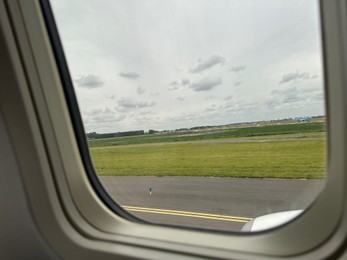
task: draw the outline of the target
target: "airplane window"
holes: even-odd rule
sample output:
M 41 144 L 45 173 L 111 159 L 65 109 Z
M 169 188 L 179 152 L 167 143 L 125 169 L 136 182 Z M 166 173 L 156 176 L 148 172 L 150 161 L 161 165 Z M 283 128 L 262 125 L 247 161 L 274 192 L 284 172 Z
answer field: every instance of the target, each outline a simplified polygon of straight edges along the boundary
M 111 197 L 128 212 L 143 220 L 153 223 L 229 231 L 255 231 L 278 225 L 295 217 L 312 203 L 324 186 L 326 174 L 326 138 L 323 69 L 318 1 L 238 0 L 153 0 L 81 1 L 53 0 L 52 6 L 74 85 L 95 172 Z

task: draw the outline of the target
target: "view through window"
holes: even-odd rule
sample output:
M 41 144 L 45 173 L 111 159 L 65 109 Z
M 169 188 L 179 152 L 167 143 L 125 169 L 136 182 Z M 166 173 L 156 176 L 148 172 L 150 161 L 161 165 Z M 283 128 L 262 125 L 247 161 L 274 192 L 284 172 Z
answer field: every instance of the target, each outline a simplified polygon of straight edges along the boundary
M 284 212 L 284 218 L 274 214 L 270 219 L 273 224 L 308 207 L 323 187 L 326 174 L 326 136 L 323 82 L 323 68 L 320 35 L 319 7 L 317 1 L 294 0 L 140 0 L 80 1 L 54 0 L 52 6 L 73 80 L 95 169 L 105 187 L 112 197 L 130 213 L 150 222 L 239 232 L 244 224 L 260 216 L 276 212 Z

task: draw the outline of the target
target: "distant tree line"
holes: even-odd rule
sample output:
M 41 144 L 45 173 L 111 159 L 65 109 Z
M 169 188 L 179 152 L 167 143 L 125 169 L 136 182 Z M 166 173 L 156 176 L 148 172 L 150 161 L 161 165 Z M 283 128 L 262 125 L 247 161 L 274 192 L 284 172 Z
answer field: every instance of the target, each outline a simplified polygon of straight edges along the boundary
M 148 132 L 148 134 L 151 134 L 158 133 L 158 131 L 150 129 Z
M 101 133 L 101 134 L 94 132 L 87 133 L 86 136 L 89 139 L 93 139 L 110 138 L 116 137 L 131 136 L 143 135 L 145 134 L 144 130 L 137 130 L 133 131 L 129 131 L 113 133 Z
M 90 139 L 111 138 L 116 137 L 133 136 L 149 134 L 162 133 L 176 132 L 183 131 L 190 131 L 207 129 L 218 128 L 226 126 L 239 126 L 251 124 L 253 125 L 256 124 L 264 124 L 284 121 L 282 122 L 289 121 L 310 121 L 314 118 L 315 119 L 320 118 L 325 119 L 325 115 L 319 115 L 317 116 L 309 116 L 293 118 L 278 119 L 265 121 L 244 122 L 227 124 L 225 125 L 217 125 L 197 126 L 189 128 L 181 128 L 173 130 L 168 130 L 158 131 L 151 129 L 150 128 L 146 134 L 144 130 L 127 131 L 123 132 L 111 133 L 101 133 L 101 134 L 94 132 L 86 133 L 86 138 Z

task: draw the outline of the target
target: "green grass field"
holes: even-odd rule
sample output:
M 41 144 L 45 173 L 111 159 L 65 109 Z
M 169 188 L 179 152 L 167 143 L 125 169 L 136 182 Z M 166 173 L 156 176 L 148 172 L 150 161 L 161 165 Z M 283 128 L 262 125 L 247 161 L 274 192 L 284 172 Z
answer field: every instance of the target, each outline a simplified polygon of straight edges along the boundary
M 325 151 L 325 140 L 301 140 L 297 139 L 288 141 L 254 142 L 188 142 L 166 143 L 131 145 L 125 145 L 91 148 L 91 153 L 96 170 L 101 175 L 111 175 L 142 176 L 148 175 L 155 176 L 201 176 L 234 177 L 279 178 L 324 178 L 326 174 Z

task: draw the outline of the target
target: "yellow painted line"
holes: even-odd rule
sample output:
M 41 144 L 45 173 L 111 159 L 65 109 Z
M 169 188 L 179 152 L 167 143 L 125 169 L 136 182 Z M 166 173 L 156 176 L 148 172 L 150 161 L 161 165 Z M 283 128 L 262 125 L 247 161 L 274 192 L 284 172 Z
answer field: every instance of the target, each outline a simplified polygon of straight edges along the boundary
M 139 212 L 150 213 L 158 214 L 171 215 L 189 217 L 217 220 L 226 221 L 239 222 L 243 223 L 247 222 L 252 219 L 251 218 L 235 216 L 211 214 L 196 212 L 182 211 L 174 210 L 170 210 L 154 208 L 135 207 L 131 206 L 121 206 L 125 209 L 129 211 Z
M 122 207 L 131 209 L 135 209 L 152 210 L 158 211 L 171 212 L 182 213 L 191 214 L 195 214 L 207 216 L 218 217 L 222 217 L 233 218 L 242 219 L 248 221 L 252 219 L 252 218 L 236 216 L 232 216 L 222 215 L 212 214 L 196 212 L 183 211 L 171 210 L 162 209 L 154 208 L 135 207 L 133 207 L 135 206 L 122 206 Z

